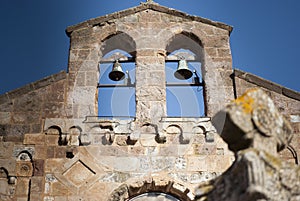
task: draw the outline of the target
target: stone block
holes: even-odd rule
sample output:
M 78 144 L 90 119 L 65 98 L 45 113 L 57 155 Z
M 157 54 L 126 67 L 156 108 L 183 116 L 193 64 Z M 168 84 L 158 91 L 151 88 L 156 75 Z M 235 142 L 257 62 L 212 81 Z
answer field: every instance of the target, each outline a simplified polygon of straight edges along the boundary
M 44 160 L 34 160 L 33 163 L 33 176 L 43 176 L 44 174 Z
M 68 187 L 64 185 L 58 181 L 53 183 L 52 183 L 50 188 L 51 190 L 51 195 L 54 196 L 66 196 L 71 195 L 71 193 L 69 189 L 70 188 L 74 187 L 72 186 L 70 186 Z
M 0 159 L 7 159 L 11 157 L 11 153 L 13 152 L 14 143 L 10 142 L 0 142 Z
M 47 157 L 47 148 L 49 147 L 42 145 L 36 145 L 35 148 L 35 152 L 34 159 L 46 159 Z
M 176 166 L 176 161 L 175 157 L 168 157 L 154 156 L 152 157 L 151 158 L 151 172 L 155 172 L 171 170 Z
M 41 133 L 42 131 L 42 123 L 43 122 L 39 121 L 34 122 L 36 123 L 30 124 L 30 133 Z
M 234 158 L 234 156 L 224 155 L 203 155 L 201 156 L 191 156 L 187 158 L 187 170 L 190 171 L 208 171 L 219 172 L 223 172 L 228 169 L 231 165 Z
M 33 193 L 35 194 L 30 194 L 30 201 L 41 201 L 43 197 L 43 193 Z
M 18 142 L 23 142 L 23 135 L 30 132 L 30 125 L 18 124 L 20 125 L 15 124 L 13 125 L 8 125 L 3 128 L 7 131 L 4 131 L 4 134 L 5 132 L 4 139 L 5 141 Z M 0 131 L 1 129 L 1 124 L 0 126 Z
M 54 157 L 57 158 L 66 158 L 66 154 L 67 150 L 66 147 L 54 147 Z
M 24 196 L 26 197 L 17 197 L 16 200 L 19 201 L 28 201 L 28 196 Z
M 158 155 L 163 156 L 176 156 L 178 155 L 178 151 L 180 146 L 178 145 L 162 145 L 159 147 L 159 151 Z
M 145 153 L 145 147 L 141 146 L 129 146 L 128 149 L 128 154 L 133 155 L 144 155 Z
M 216 153 L 216 145 L 214 144 L 194 144 L 193 147 L 195 156 L 196 155 L 215 155 Z
M 178 170 L 185 170 L 187 167 L 187 159 L 185 157 L 181 156 L 179 158 L 178 156 L 175 160 L 175 169 Z
M 28 144 L 37 145 L 44 145 L 45 143 L 45 134 L 26 134 L 25 133 L 24 138 L 23 144 L 28 145 Z
M 45 138 L 45 142 L 47 146 L 57 146 L 58 144 L 59 139 L 59 135 L 46 135 Z
M 64 164 L 65 163 L 65 159 L 53 158 L 55 159 L 47 159 L 45 162 L 45 173 L 52 173 L 61 172 Z
M 160 22 L 161 20 L 160 14 L 159 13 L 152 10 L 145 10 L 147 11 L 140 12 L 139 15 L 139 22 L 141 23 L 145 22 L 149 22 L 149 19 L 151 19 L 150 23 L 151 22 L 152 23 L 156 22 Z
M 108 182 L 113 183 L 111 182 L 118 183 L 122 183 L 129 179 L 131 174 L 122 172 L 118 172 L 114 171 L 116 172 L 109 172 L 102 176 L 100 180 L 100 182 L 106 182 L 106 183 Z M 97 184 L 97 187 L 95 188 L 101 188 L 106 187 L 101 183 L 102 184 Z
M 11 112 L 0 112 L 0 120 L 1 124 L 6 124 L 10 123 L 11 119 Z
M 217 50 L 218 56 L 221 57 L 231 57 L 231 52 L 229 48 L 220 48 L 218 49 Z
M 49 103 L 44 106 L 43 115 L 44 116 L 46 116 L 48 118 L 58 118 L 62 116 L 61 112 L 64 111 L 64 103 L 58 102 L 51 102 Z
M 141 134 L 140 138 L 140 142 L 142 146 L 146 147 L 151 146 L 157 146 L 158 144 L 155 139 L 155 136 L 157 135 L 153 134 Z
M 30 191 L 31 195 L 36 194 L 42 194 L 44 191 L 43 186 L 44 188 L 44 177 L 37 177 L 35 176 L 31 178 L 31 182 Z
M 127 172 L 134 172 L 138 169 L 139 165 L 139 160 L 135 157 L 117 157 L 115 160 L 114 164 L 113 166 L 116 171 Z
M 47 151 L 46 155 L 47 153 L 47 158 L 54 158 L 55 154 L 54 149 L 56 148 L 54 146 L 50 146 L 48 148 L 47 146 Z
M 78 72 L 76 79 L 76 86 L 85 86 L 85 72 L 84 71 L 82 72 Z
M 165 96 L 166 96 L 165 92 L 165 88 L 163 86 L 163 88 L 156 86 L 150 86 L 146 88 L 138 88 L 136 92 L 137 99 L 141 100 L 150 101 L 162 101 L 166 99 Z M 163 84 L 165 84 L 164 81 Z
M 56 201 L 68 201 L 67 197 L 65 196 L 55 196 L 54 199 Z
M 106 192 L 106 185 L 108 184 L 98 181 L 94 183 L 92 187 L 88 190 L 91 195 L 96 195 L 100 193 L 98 192 Z
M 21 96 L 16 99 L 15 98 L 13 110 L 15 112 L 28 112 L 39 111 L 41 108 L 43 103 L 42 96 L 40 95 L 36 92 L 30 92 L 25 95 Z
M 18 177 L 18 183 L 16 187 L 16 191 L 15 194 L 17 197 L 26 196 L 28 195 L 29 191 L 29 178 L 20 177 L 19 179 Z
M 48 97 L 47 98 L 47 102 L 64 102 L 64 92 L 66 87 L 65 86 L 65 81 L 59 81 L 59 82 L 52 84 L 48 94 L 44 96 Z
M 85 85 L 88 86 L 96 86 L 98 82 L 99 76 L 98 74 L 93 71 L 89 72 L 86 72 L 86 81 Z
M 16 163 L 16 176 L 21 177 L 31 177 L 33 174 L 33 166 L 31 162 L 32 161 L 21 161 Z
M 119 136 L 115 136 L 115 143 L 120 146 L 127 146 L 127 142 L 128 136 L 122 135 L 117 135 Z

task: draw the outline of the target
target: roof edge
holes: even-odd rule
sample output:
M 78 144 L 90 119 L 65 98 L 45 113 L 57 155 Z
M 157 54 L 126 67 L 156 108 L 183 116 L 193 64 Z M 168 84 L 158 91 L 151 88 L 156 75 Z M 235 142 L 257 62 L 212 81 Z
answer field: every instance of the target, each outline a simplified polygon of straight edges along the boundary
M 265 79 L 253 74 L 237 69 L 234 69 L 234 76 L 239 78 L 244 79 L 244 80 L 257 85 L 264 88 L 280 94 L 285 96 L 296 100 L 300 100 L 300 92 L 290 89 L 281 85 Z
M 63 70 L 56 74 L 51 75 L 43 78 L 39 80 L 28 84 L 16 89 L 12 90 L 0 95 L 0 104 L 4 103 L 10 100 L 19 96 L 27 93 L 31 91 L 36 90 L 43 87 L 47 86 L 57 81 L 59 81 L 66 78 L 67 76 L 67 75 L 66 71 Z
M 196 21 L 212 25 L 226 30 L 230 33 L 232 32 L 233 28 L 232 26 L 219 22 L 210 20 L 208 19 L 193 15 L 190 15 L 184 12 L 175 9 L 162 6 L 156 3 L 143 3 L 143 2 L 139 5 L 134 7 L 119 11 L 113 13 L 98 17 L 90 19 L 80 23 L 67 27 L 65 31 L 68 37 L 69 36 L 70 36 L 73 31 L 88 27 L 96 26 L 97 25 L 110 20 L 116 19 L 130 15 L 144 10 L 151 9 L 155 11 L 177 16 L 184 18 L 188 18 L 192 20 L 192 21 Z

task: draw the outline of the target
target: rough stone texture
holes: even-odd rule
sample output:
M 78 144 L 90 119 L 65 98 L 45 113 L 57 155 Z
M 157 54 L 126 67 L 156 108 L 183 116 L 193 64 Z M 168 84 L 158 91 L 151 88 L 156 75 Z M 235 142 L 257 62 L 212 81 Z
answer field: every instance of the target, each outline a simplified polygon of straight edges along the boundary
M 235 73 L 236 95 L 240 96 L 247 90 L 255 87 L 259 87 L 270 97 L 281 114 L 285 116 L 285 118 L 289 120 L 291 124 L 293 131 L 294 135 L 293 139 L 290 144 L 286 149 L 279 153 L 281 158 L 287 161 L 291 161 L 293 163 L 298 162 L 299 165 L 299 158 L 297 161 L 297 153 L 299 153 L 300 147 L 300 102 L 299 104 L 300 98 L 300 93 L 298 92 L 292 91 L 284 87 L 249 73 L 244 72 L 240 70 L 235 70 L 234 75 Z M 290 91 L 289 95 L 284 91 Z M 296 152 L 293 151 L 296 150 Z
M 215 126 L 223 139 L 229 144 L 229 148 L 236 153 L 236 159 L 232 166 L 224 173 L 220 176 L 204 184 L 200 185 L 197 193 L 196 200 L 216 200 L 220 199 L 225 200 L 270 200 L 274 201 L 278 200 L 298 200 L 300 195 L 300 167 L 284 162 L 279 159 L 277 152 L 288 146 L 292 137 L 292 130 L 289 123 L 278 111 L 270 98 L 261 89 L 252 89 L 229 105 L 222 111 L 216 114 L 213 120 Z
M 0 200 L 40 200 L 47 201 L 88 200 L 137 200 L 150 199 L 149 195 L 156 195 L 153 199 L 190 201 L 194 200 L 196 187 L 221 175 L 229 168 L 235 159 L 224 140 L 218 135 L 211 121 L 211 117 L 221 109 L 237 95 L 249 87 L 260 86 L 265 89 L 274 101 L 280 112 L 290 119 L 295 138 L 281 153 L 283 159 L 292 163 L 297 163 L 297 154 L 299 150 L 300 117 L 299 112 L 299 94 L 237 70 L 233 76 L 229 37 L 232 27 L 224 24 L 188 14 L 158 5 L 151 0 L 136 7 L 93 19 L 67 28 L 66 32 L 70 39 L 68 73 L 61 72 L 2 95 L 0 97 Z M 166 96 L 166 62 L 178 57 L 169 54 L 182 48 L 190 50 L 195 55 L 187 54 L 190 60 L 201 62 L 201 72 L 204 84 L 203 88 L 205 117 L 173 118 L 167 117 Z M 118 58 L 122 61 L 135 62 L 135 91 L 136 113 L 134 118 L 123 119 L 113 118 L 98 118 L 98 81 L 102 62 L 114 62 Z M 270 128 L 262 125 L 273 125 L 275 121 L 268 121 L 269 117 L 257 112 L 257 118 L 252 119 L 264 134 L 271 135 L 266 130 L 270 129 L 273 141 L 256 135 L 250 141 L 255 149 L 272 150 L 271 155 L 276 152 L 276 143 L 278 149 L 284 148 L 288 138 L 275 138 L 282 130 L 274 130 L 282 121 Z M 117 49 L 127 52 L 131 57 L 116 53 L 106 58 L 106 54 Z M 244 146 L 232 146 L 230 139 L 224 138 L 235 152 Z M 295 188 L 296 182 L 288 179 L 280 181 L 290 183 L 287 187 Z M 244 160 L 242 156 L 238 160 L 246 161 L 259 152 L 251 152 Z M 242 139 L 249 137 L 237 132 L 238 136 Z M 285 171 L 277 177 L 288 178 L 281 175 L 289 173 Z M 297 178 L 294 172 L 290 178 Z M 266 118 L 261 122 L 261 116 Z M 272 180 L 279 182 L 276 177 Z

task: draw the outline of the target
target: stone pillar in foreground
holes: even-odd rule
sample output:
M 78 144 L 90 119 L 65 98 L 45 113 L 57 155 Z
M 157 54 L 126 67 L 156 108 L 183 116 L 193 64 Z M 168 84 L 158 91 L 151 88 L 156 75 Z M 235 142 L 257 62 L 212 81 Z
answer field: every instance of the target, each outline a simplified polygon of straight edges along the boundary
M 274 201 L 285 200 L 300 200 L 300 168 L 292 164 L 288 164 L 280 160 L 277 153 L 286 147 L 290 142 L 292 138 L 292 130 L 288 121 L 279 113 L 271 99 L 260 89 L 252 89 L 234 101 L 221 111 L 217 113 L 213 119 L 213 123 L 221 137 L 228 143 L 229 149 L 235 152 L 236 160 L 232 166 L 221 176 L 200 186 L 197 193 L 196 200 L 200 201 L 207 200 L 221 200 L 225 201 L 248 200 L 270 200 Z

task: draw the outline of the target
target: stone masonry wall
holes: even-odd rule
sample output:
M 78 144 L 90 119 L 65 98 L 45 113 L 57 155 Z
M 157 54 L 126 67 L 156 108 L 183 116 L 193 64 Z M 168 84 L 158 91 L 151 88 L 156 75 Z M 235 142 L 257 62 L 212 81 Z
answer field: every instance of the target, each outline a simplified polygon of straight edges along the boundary
M 271 82 L 259 77 L 239 70 L 235 70 L 235 79 L 237 96 L 239 96 L 249 89 L 259 87 L 264 90 L 273 101 L 276 106 L 279 110 L 281 114 L 282 114 L 290 121 L 293 128 L 294 136 L 291 142 L 291 146 L 295 149 L 296 153 L 295 153 L 287 148 L 279 153 L 282 159 L 290 161 L 291 163 L 295 163 L 295 157 L 299 157 L 300 149 L 300 102 L 299 104 L 300 98 L 300 94 L 289 89 L 283 87 L 277 84 Z
M 67 29 L 71 39 L 69 66 L 70 80 L 70 90 L 68 95 L 70 107 L 78 109 L 78 113 L 74 115 L 81 118 L 87 115 L 97 115 L 97 102 L 92 101 L 97 95 L 98 66 L 102 56 L 110 50 L 118 48 L 133 53 L 136 58 L 136 97 L 137 121 L 158 121 L 156 119 L 166 115 L 165 73 L 165 68 L 164 61 L 167 54 L 166 47 L 176 35 L 183 34 L 191 38 L 197 38 L 194 43 L 199 43 L 200 49 L 196 50 L 201 52 L 202 73 L 205 84 L 204 88 L 206 105 L 206 115 L 211 116 L 220 109 L 233 98 L 232 80 L 229 78 L 232 71 L 231 53 L 229 43 L 229 33 L 230 29 L 208 24 L 187 16 L 180 16 L 176 12 L 172 12 L 167 8 L 152 4 L 142 4 L 141 6 L 121 12 L 90 20 Z M 118 35 L 125 35 L 127 40 L 122 40 L 122 36 L 119 39 L 116 43 L 107 45 L 106 41 L 110 38 Z M 128 40 L 133 41 L 125 47 L 124 44 L 128 44 Z
M 239 96 L 244 89 L 257 85 L 244 78 L 241 72 L 232 80 L 232 63 L 229 42 L 230 26 L 170 9 L 150 1 L 133 8 L 93 19 L 67 28 L 66 32 L 70 38 L 68 73 L 62 72 L 0 96 L 0 200 L 22 201 L 29 200 L 57 201 L 78 200 L 100 201 L 143 200 L 156 195 L 158 199 L 189 201 L 194 200 L 196 187 L 224 173 L 231 165 L 235 159 L 227 144 L 220 138 L 211 122 L 211 118 L 221 109 L 234 98 L 234 91 Z M 195 53 L 194 61 L 200 61 L 204 87 L 205 117 L 174 118 L 166 116 L 166 82 L 165 63 L 170 53 L 180 48 L 187 49 Z M 123 50 L 131 55 L 136 67 L 135 91 L 136 111 L 135 117 L 126 118 L 98 118 L 98 95 L 99 69 L 104 56 L 115 49 Z M 299 101 L 297 93 L 289 92 L 289 95 L 272 90 L 266 90 L 281 110 L 292 122 L 296 136 L 291 144 L 299 154 Z M 291 161 L 295 159 L 290 150 L 284 150 L 282 157 Z M 111 63 L 115 59 L 108 58 Z
M 17 94 L 13 97 L 12 92 L 2 96 L 3 101 L 1 108 L 2 128 L 0 146 L 4 152 L 0 157 L 1 176 L 0 185 L 1 189 L 0 194 L 2 200 L 114 200 L 116 194 L 131 198 L 147 192 L 163 192 L 182 200 L 193 200 L 195 187 L 202 182 L 218 176 L 230 166 L 234 157 L 211 125 L 210 117 L 234 97 L 231 78 L 231 56 L 229 44 L 229 34 L 232 28 L 223 24 L 192 16 L 150 3 L 146 3 L 134 8 L 84 22 L 67 29 L 67 33 L 71 38 L 68 68 L 68 74 L 62 73 L 29 85 L 27 91 Z M 168 54 L 177 48 L 190 48 L 202 64 L 202 73 L 205 84 L 206 118 L 166 118 L 165 60 Z M 98 119 L 98 100 L 99 64 L 103 56 L 114 49 L 124 50 L 133 56 L 136 66 L 136 118 L 127 120 L 113 119 Z M 16 132 L 7 128 L 18 129 L 18 122 L 25 128 Z M 185 41 L 192 41 L 192 47 L 185 46 Z M 178 37 L 185 40 L 180 43 L 184 46 L 178 46 Z M 13 143 L 13 138 L 17 133 L 18 143 Z M 9 99 L 14 104 L 9 108 L 5 108 L 10 104 Z
M 66 116 L 65 100 L 66 80 L 66 72 L 61 72 L 59 73 L 45 78 L 41 80 L 27 85 L 23 87 L 9 92 L 0 96 L 0 136 L 3 141 L 9 141 L 22 142 L 25 133 L 39 133 L 43 131 L 43 120 L 46 118 L 50 118 Z

